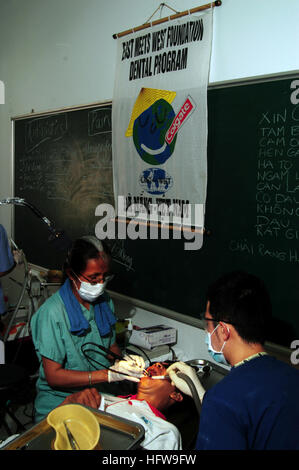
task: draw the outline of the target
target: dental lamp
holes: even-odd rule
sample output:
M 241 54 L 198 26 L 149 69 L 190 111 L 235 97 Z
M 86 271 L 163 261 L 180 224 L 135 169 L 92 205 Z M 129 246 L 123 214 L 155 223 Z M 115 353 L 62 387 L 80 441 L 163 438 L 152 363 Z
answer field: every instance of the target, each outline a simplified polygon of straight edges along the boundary
M 64 231 L 62 231 L 55 229 L 54 224 L 46 217 L 33 205 L 27 202 L 23 198 L 15 197 L 7 198 L 0 200 L 0 206 L 10 204 L 22 206 L 27 207 L 39 218 L 46 224 L 50 232 L 50 235 L 48 241 L 53 244 L 54 247 L 60 251 L 64 251 L 68 249 L 71 245 L 71 241 Z M 25 267 L 25 274 L 21 292 L 15 309 L 12 315 L 9 323 L 4 334 L 3 340 L 4 344 L 8 339 L 9 333 L 21 304 L 24 295 L 30 281 L 30 275 L 27 261 L 25 256 L 23 253 L 23 259 Z M 17 250 L 18 248 L 12 239 L 11 242 Z M 28 320 L 28 324 L 30 324 L 30 317 Z
M 56 230 L 53 223 L 38 210 L 35 206 L 30 203 L 26 202 L 25 199 L 17 197 L 13 197 L 11 198 L 7 198 L 0 200 L 0 205 L 5 205 L 10 204 L 22 206 L 27 207 L 39 218 L 46 224 L 50 232 L 49 241 L 59 250 L 63 251 L 69 248 L 72 242 L 68 237 L 64 231 Z

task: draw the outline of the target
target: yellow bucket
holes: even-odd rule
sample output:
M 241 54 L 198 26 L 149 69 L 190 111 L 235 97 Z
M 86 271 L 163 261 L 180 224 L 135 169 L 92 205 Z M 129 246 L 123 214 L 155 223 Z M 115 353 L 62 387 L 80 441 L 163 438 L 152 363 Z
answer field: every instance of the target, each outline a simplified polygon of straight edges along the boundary
M 78 450 L 93 450 L 98 444 L 100 436 L 100 425 L 93 413 L 82 405 L 76 404 L 70 404 L 57 407 L 48 414 L 47 419 L 48 424 L 53 427 L 56 433 L 56 437 L 54 443 L 54 450 L 73 450 L 71 442 L 73 436 L 73 443 L 77 451 Z M 68 428 L 70 434 L 66 433 Z

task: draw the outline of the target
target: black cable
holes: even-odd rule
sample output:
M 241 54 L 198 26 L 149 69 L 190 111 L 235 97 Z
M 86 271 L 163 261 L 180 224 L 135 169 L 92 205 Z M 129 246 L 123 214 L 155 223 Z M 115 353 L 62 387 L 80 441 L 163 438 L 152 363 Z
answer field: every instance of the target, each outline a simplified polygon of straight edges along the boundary
M 131 345 L 133 346 L 141 351 L 145 356 L 149 363 L 149 365 L 152 365 L 153 363 L 145 352 L 142 348 L 136 345 Z M 126 349 L 130 350 L 129 348 L 129 345 Z M 133 352 L 135 352 L 132 349 L 131 350 Z
M 107 366 L 99 362 L 93 358 L 87 355 L 86 352 L 93 352 L 97 354 L 100 354 L 99 351 L 96 351 L 92 349 L 87 349 L 83 350 L 83 347 L 90 344 L 91 345 L 93 345 L 100 349 L 101 349 L 101 346 L 96 344 L 97 343 L 88 342 L 90 343 L 86 343 L 81 346 L 81 351 L 89 363 L 92 367 L 96 367 L 90 362 L 90 360 L 99 365 L 107 370 L 109 370 L 112 372 L 123 375 L 127 377 L 130 376 L 129 370 L 127 373 L 126 373 L 110 368 L 112 367 L 107 367 Z
M 173 362 L 176 358 L 176 354 L 174 350 L 172 349 L 174 348 L 169 347 L 169 348 L 172 353 L 172 360 Z

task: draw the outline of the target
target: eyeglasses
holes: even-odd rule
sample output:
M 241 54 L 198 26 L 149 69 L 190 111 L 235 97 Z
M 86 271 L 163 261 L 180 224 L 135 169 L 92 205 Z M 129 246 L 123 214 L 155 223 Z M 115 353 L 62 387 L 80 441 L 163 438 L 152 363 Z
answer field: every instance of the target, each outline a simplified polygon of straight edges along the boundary
M 218 323 L 222 322 L 224 323 L 228 323 L 235 326 L 239 326 L 236 323 L 228 320 L 223 319 L 215 320 L 216 319 L 206 317 L 204 313 L 201 316 L 200 314 L 200 319 L 206 322 L 210 321 L 211 322 Z
M 199 318 L 202 320 L 209 321 L 215 322 L 213 323 L 226 322 L 225 320 L 218 320 L 218 321 L 212 318 L 208 318 L 208 317 L 203 316 Z
M 82 278 L 92 285 L 95 285 L 102 282 L 107 282 L 111 281 L 114 277 L 114 274 L 110 273 L 106 273 L 95 276 L 94 278 L 89 278 L 80 273 L 80 275 Z
M 200 320 L 211 321 L 217 322 L 217 320 L 215 320 L 212 318 L 210 318 L 206 317 L 206 312 L 202 312 L 199 316 Z M 221 321 L 223 320 L 218 320 Z
M 207 322 L 211 321 L 210 322 L 218 323 L 220 323 L 218 322 L 222 320 L 217 321 L 211 318 L 205 317 L 207 316 L 202 315 L 201 317 L 200 315 L 200 318 L 203 322 L 204 320 L 205 328 L 207 327 Z

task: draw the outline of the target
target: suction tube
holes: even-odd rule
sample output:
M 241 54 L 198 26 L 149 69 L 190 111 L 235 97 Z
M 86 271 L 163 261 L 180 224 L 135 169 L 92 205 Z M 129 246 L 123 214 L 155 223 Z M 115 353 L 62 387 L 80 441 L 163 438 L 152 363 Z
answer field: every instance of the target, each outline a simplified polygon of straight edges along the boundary
M 179 373 L 178 371 L 177 376 L 185 381 L 189 387 L 190 390 L 192 394 L 192 399 L 193 397 L 197 410 L 198 414 L 200 417 L 201 410 L 202 404 L 201 406 L 201 401 L 199 397 L 196 389 L 193 382 L 187 375 L 180 372 Z

